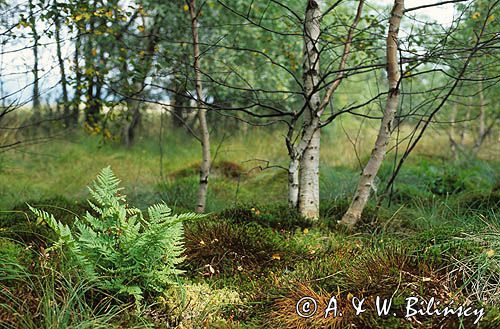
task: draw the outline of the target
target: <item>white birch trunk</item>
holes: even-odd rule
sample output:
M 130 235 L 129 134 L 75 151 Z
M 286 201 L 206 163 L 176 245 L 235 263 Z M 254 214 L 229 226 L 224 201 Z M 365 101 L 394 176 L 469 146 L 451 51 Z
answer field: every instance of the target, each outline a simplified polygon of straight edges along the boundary
M 388 35 L 386 40 L 387 44 L 387 65 L 389 88 L 389 92 L 383 117 L 377 138 L 370 158 L 361 175 L 356 192 L 349 208 L 340 222 L 351 229 L 360 219 L 369 197 L 371 190 L 374 186 L 374 180 L 385 157 L 390 137 L 392 125 L 397 108 L 399 99 L 399 86 L 400 74 L 398 60 L 398 33 L 404 9 L 404 0 L 395 0 L 390 19 Z
M 304 119 L 304 137 L 312 132 L 312 136 L 300 159 L 299 190 L 299 196 L 298 205 L 299 213 L 306 218 L 315 219 L 319 218 L 319 175 L 320 143 L 320 135 L 318 113 L 321 103 L 319 92 L 317 91 L 319 79 L 319 43 L 322 0 L 309 0 L 306 10 L 304 28 L 304 58 L 303 75 L 306 104 Z
M 288 171 L 288 201 L 289 207 L 293 209 L 297 209 L 298 205 L 299 189 L 299 169 L 300 161 L 295 157 L 290 160 Z
M 203 91 L 200 70 L 200 65 L 199 60 L 200 54 L 199 43 L 198 24 L 195 0 L 190 0 L 189 11 L 190 11 L 193 43 L 194 61 L 195 79 L 197 103 L 199 126 L 200 124 L 200 137 L 202 149 L 202 162 L 200 166 L 200 180 L 196 208 L 196 212 L 201 213 L 205 211 L 208 186 L 208 181 L 211 165 L 210 140 L 208 126 L 206 116 L 206 108 L 203 99 Z

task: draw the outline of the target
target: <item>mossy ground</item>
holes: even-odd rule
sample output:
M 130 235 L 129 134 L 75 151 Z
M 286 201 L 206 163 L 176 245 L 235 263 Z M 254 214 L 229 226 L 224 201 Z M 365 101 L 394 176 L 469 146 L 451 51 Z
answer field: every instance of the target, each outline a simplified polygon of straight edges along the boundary
M 421 147 L 403 169 L 393 191 L 392 202 L 381 201 L 375 196 L 365 212 L 363 221 L 352 234 L 344 231 L 335 224 L 346 208 L 359 172 L 355 156 L 346 156 L 349 143 L 329 148 L 328 142 L 339 137 L 333 131 L 325 134 L 321 172 L 321 218 L 316 222 L 305 220 L 286 207 L 286 173 L 281 169 L 265 169 L 266 163 L 257 159 L 269 160 L 272 164 L 287 165 L 283 145 L 274 142 L 280 135 L 259 133 L 237 136 L 221 144 L 210 183 L 207 218 L 185 224 L 186 261 L 182 264 L 185 274 L 179 279 L 188 287 L 184 295 L 228 297 L 228 302 L 201 303 L 203 309 L 183 313 L 197 315 L 183 322 L 196 327 L 233 328 L 310 328 L 355 326 L 361 328 L 470 328 L 472 318 L 462 320 L 451 317 L 404 317 L 404 299 L 409 296 L 434 297 L 444 301 L 467 302 L 487 310 L 479 328 L 500 328 L 499 298 L 500 258 L 499 176 L 500 164 L 492 159 L 457 161 L 427 156 L 440 153 L 440 149 Z M 71 142 L 56 140 L 50 143 L 2 155 L 0 174 L 0 249 L 1 275 L 0 322 L 11 328 L 39 328 L 70 327 L 78 323 L 80 327 L 160 327 L 182 322 L 182 310 L 176 320 L 166 315 L 173 306 L 152 299 L 147 309 L 137 311 L 89 285 L 78 277 L 78 270 L 65 265 L 63 253 L 45 251 L 55 237 L 28 212 L 25 202 L 52 212 L 59 220 L 71 224 L 74 216 L 88 211 L 86 186 L 103 167 L 110 165 L 122 180 L 130 203 L 142 207 L 163 199 L 177 211 L 191 210 L 196 195 L 198 146 L 182 133 L 168 135 L 161 149 L 154 139 L 146 137 L 129 151 L 111 143 L 104 144 L 96 137 L 75 136 Z M 322 306 L 335 294 L 345 315 L 338 319 L 315 317 L 305 320 L 295 314 L 295 303 L 306 294 L 315 297 Z M 373 307 L 374 297 L 393 298 L 392 317 L 378 317 L 374 311 L 356 317 L 349 306 L 353 296 L 367 298 L 367 307 Z M 379 183 L 391 173 L 392 164 L 388 161 L 381 170 Z M 360 149 L 367 150 L 370 143 Z

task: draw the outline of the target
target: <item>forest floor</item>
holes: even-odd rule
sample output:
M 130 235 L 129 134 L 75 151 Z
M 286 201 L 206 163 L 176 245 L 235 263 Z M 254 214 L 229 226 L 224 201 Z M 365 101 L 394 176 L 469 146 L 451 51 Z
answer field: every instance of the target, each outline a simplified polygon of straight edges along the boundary
M 71 223 L 75 214 L 82 215 L 87 211 L 88 185 L 102 168 L 110 165 L 121 180 L 130 204 L 142 209 L 163 199 L 176 213 L 193 209 L 198 178 L 199 146 L 186 135 L 167 133 L 160 147 L 158 139 L 145 138 L 128 150 L 95 137 L 81 136 L 23 148 L 0 156 L 0 327 L 15 328 L 144 328 L 148 327 L 269 328 L 472 328 L 500 328 L 500 212 L 500 162 L 488 158 L 454 161 L 445 153 L 446 141 L 427 141 L 411 157 L 397 180 L 390 205 L 385 199 L 377 209 L 375 196 L 366 210 L 362 222 L 354 232 L 346 232 L 336 225 L 346 208 L 359 174 L 358 159 L 349 142 L 336 142 L 337 134 L 323 134 L 321 176 L 321 218 L 315 222 L 304 220 L 286 207 L 286 171 L 268 165 L 287 166 L 285 149 L 281 135 L 259 133 L 258 139 L 249 132 L 247 136 L 215 137 L 215 160 L 209 188 L 207 218 L 184 223 L 186 260 L 182 263 L 181 292 L 168 292 L 171 302 L 190 300 L 184 307 L 165 307 L 165 301 L 151 300 L 149 306 L 139 310 L 109 295 L 105 304 L 91 286 L 77 280 L 78 270 L 65 268 L 63 251 L 45 252 L 54 236 L 30 214 L 25 203 L 50 211 L 61 221 Z M 406 317 L 409 297 L 428 301 L 432 297 L 446 305 L 471 307 L 468 316 L 421 314 Z M 318 302 L 318 312 L 308 319 L 297 316 L 296 303 L 307 295 Z M 392 299 L 390 313 L 379 316 L 376 310 L 376 298 Z M 323 313 L 333 296 L 338 304 L 338 316 L 325 318 Z M 390 175 L 393 163 L 389 157 L 380 172 L 380 183 Z M 367 141 L 357 145 L 362 163 L 371 145 Z M 363 314 L 355 314 L 356 299 L 365 298 Z

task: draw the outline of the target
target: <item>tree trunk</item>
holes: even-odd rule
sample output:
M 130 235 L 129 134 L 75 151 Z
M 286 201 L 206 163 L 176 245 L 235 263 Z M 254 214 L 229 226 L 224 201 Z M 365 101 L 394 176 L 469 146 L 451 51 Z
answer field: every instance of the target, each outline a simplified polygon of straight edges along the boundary
M 78 29 L 75 44 L 75 52 L 74 56 L 75 74 L 75 92 L 73 102 L 73 108 L 71 116 L 71 124 L 75 127 L 78 125 L 79 111 L 82 93 L 82 74 L 79 62 L 80 57 L 81 39 L 80 31 Z
M 299 192 L 298 209 L 300 214 L 306 218 L 315 219 L 319 218 L 319 165 L 320 137 L 319 122 L 317 118 L 321 101 L 318 89 L 319 77 L 319 44 L 321 13 L 321 7 L 322 1 L 318 0 L 309 0 L 306 9 L 304 28 L 304 55 L 303 78 L 306 103 L 304 119 L 304 134 L 309 130 L 313 130 L 311 138 L 300 159 L 299 188 Z
M 141 105 L 139 101 L 134 99 L 127 100 L 127 110 L 130 116 L 127 120 L 125 120 L 124 126 L 122 132 L 122 140 L 125 147 L 129 148 L 133 145 L 135 138 L 135 132 L 138 125 L 140 121 L 141 115 L 140 111 Z
M 458 161 L 458 156 L 459 156 L 457 147 L 457 143 L 455 139 L 456 131 L 456 127 L 457 109 L 457 105 L 455 102 L 452 106 L 452 109 L 450 121 L 451 121 L 450 126 L 449 137 L 452 155 L 452 157 L 456 160 L 454 161 Z
M 479 109 L 479 115 L 478 120 L 479 122 L 478 135 L 473 148 L 473 153 L 476 154 L 479 150 L 485 139 L 487 134 L 487 131 L 485 122 L 486 118 L 485 109 L 485 105 L 482 80 L 480 80 L 479 83 L 479 102 L 480 100 Z
M 34 16 L 34 7 L 33 0 L 29 0 L 28 4 L 29 8 L 29 14 L 30 26 L 32 31 L 34 43 L 33 46 L 33 61 L 34 59 L 33 75 L 34 79 L 33 84 L 33 92 L 32 101 L 35 121 L 40 120 L 40 109 L 41 105 L 40 100 L 39 81 L 39 77 L 38 73 L 39 71 L 38 64 L 38 42 L 39 38 L 36 27 L 36 20 Z
M 389 22 L 389 29 L 386 41 L 388 81 L 389 83 L 389 92 L 383 117 L 377 138 L 369 160 L 361 175 L 355 195 L 349 208 L 340 222 L 351 228 L 360 220 L 362 212 L 366 205 L 371 191 L 374 186 L 374 180 L 386 154 L 391 132 L 392 125 L 399 101 L 399 88 L 400 74 L 398 60 L 398 33 L 404 9 L 404 0 L 395 0 L 391 15 Z
M 289 164 L 288 173 L 288 201 L 289 207 L 293 209 L 297 209 L 298 205 L 299 189 L 299 169 L 300 161 L 296 157 L 292 157 Z
M 479 92 L 480 104 L 479 125 L 479 140 L 483 139 L 484 136 L 486 131 L 485 122 L 485 106 L 484 101 L 483 84 L 481 79 L 479 82 Z
M 208 186 L 208 180 L 211 166 L 210 139 L 206 116 L 206 108 L 204 103 L 203 91 L 200 70 L 200 52 L 199 45 L 198 22 L 195 0 L 190 0 L 189 8 L 191 19 L 191 23 L 193 42 L 194 65 L 195 75 L 195 80 L 197 103 L 198 117 L 200 128 L 200 137 L 202 149 L 202 162 L 200 166 L 200 182 L 197 201 L 196 212 L 201 213 L 205 211 Z
M 299 213 L 304 217 L 310 219 L 319 219 L 319 213 L 320 198 L 319 193 L 319 170 L 320 148 L 320 130 L 318 127 L 315 131 L 311 140 L 302 157 L 300 162 L 299 183 L 299 200 L 298 205 Z
M 471 124 L 470 123 L 470 108 L 471 106 L 470 101 L 469 101 L 466 107 L 466 116 L 464 121 L 463 119 L 463 122 L 461 126 L 460 137 L 460 145 L 463 149 L 465 146 L 466 140 L 467 125 Z
M 148 38 L 147 52 L 140 56 L 138 64 L 135 71 L 136 76 L 132 78 L 133 82 L 130 86 L 127 82 L 127 90 L 130 94 L 127 100 L 127 109 L 129 118 L 125 122 L 122 132 L 122 141 L 127 148 L 131 147 L 135 138 L 135 131 L 139 124 L 141 117 L 141 97 L 146 84 L 146 79 L 151 69 L 153 62 L 153 57 L 157 43 L 159 40 L 157 22 L 156 17 L 153 25 L 149 32 L 149 38 L 144 32 L 144 36 Z M 124 81 L 127 81 L 128 70 L 126 64 L 124 64 L 123 72 L 125 73 Z M 141 75 L 137 74 L 139 71 Z
M 176 89 L 174 96 L 174 100 L 172 118 L 172 124 L 174 129 L 178 129 L 185 126 L 185 115 L 187 108 L 189 105 L 187 101 L 186 94 L 186 89 L 184 85 L 179 85 Z
M 60 69 L 62 93 L 64 121 L 67 128 L 70 124 L 70 111 L 68 98 L 66 73 L 61 49 L 60 28 L 60 18 L 57 13 L 54 19 L 55 29 L 56 49 L 59 67 Z M 55 12 L 58 12 L 58 5 L 57 1 L 54 1 Z

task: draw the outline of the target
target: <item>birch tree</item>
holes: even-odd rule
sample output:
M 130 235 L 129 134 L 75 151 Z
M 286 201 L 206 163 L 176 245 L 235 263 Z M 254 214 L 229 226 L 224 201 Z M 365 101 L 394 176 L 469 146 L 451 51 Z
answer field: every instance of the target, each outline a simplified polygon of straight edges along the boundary
M 191 21 L 194 63 L 193 62 L 195 87 L 196 95 L 197 112 L 199 124 L 200 140 L 202 150 L 202 162 L 200 166 L 200 177 L 197 201 L 196 212 L 201 213 L 205 211 L 208 186 L 208 181 L 211 165 L 210 139 L 206 115 L 206 107 L 204 101 L 200 67 L 200 52 L 198 26 L 198 19 L 200 11 L 197 11 L 195 0 L 189 0 L 188 4 Z
M 321 12 L 322 1 L 314 0 L 309 0 L 307 4 L 304 23 L 304 53 L 303 78 L 305 102 L 304 109 L 297 113 L 304 112 L 304 121 L 301 139 L 295 147 L 292 142 L 294 130 L 293 123 L 290 127 L 286 140 L 290 158 L 288 178 L 289 182 L 288 202 L 290 207 L 297 207 L 301 215 L 309 219 L 319 219 L 319 172 L 320 150 L 320 129 L 322 125 L 321 116 L 331 100 L 334 93 L 345 76 L 344 70 L 350 53 L 353 36 L 361 17 L 364 1 L 359 1 L 356 14 L 352 24 L 349 28 L 340 61 L 336 77 L 327 87 L 324 96 L 320 95 L 320 58 L 321 54 L 319 42 L 320 38 L 322 13 Z M 292 120 L 296 121 L 300 118 L 300 114 Z
M 387 146 L 390 139 L 392 126 L 398 105 L 400 92 L 399 88 L 401 75 L 399 67 L 398 54 L 398 34 L 404 10 L 404 0 L 395 0 L 389 21 L 389 27 L 386 42 L 387 74 L 389 89 L 384 113 L 376 141 L 369 160 L 362 173 L 354 196 L 349 208 L 340 222 L 351 228 L 358 222 L 369 198 L 371 190 L 374 188 L 374 180 L 385 157 L 387 150 Z

